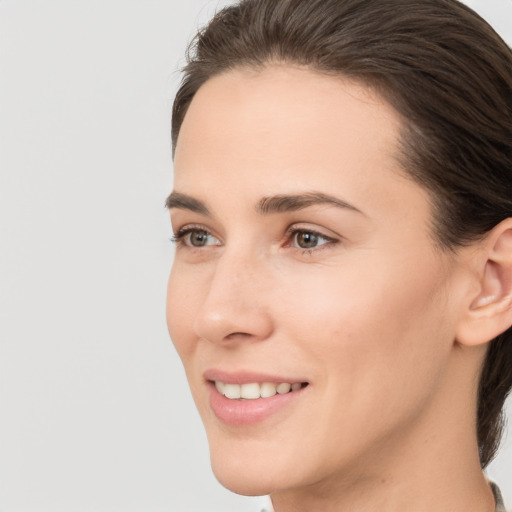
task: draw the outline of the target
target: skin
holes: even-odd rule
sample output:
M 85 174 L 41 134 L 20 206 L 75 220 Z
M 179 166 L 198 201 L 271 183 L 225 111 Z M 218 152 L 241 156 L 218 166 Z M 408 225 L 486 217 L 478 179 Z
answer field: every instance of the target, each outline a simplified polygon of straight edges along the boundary
M 397 151 L 401 122 L 395 111 L 367 87 L 291 66 L 270 66 L 259 70 L 235 70 L 209 80 L 195 95 L 181 128 L 175 156 L 175 191 L 198 200 L 208 213 L 177 204 L 170 208 L 174 233 L 190 230 L 178 243 L 168 289 L 168 324 L 171 337 L 181 358 L 209 439 L 213 470 L 220 482 L 235 492 L 252 495 L 271 494 L 276 512 L 299 511 L 494 510 L 494 500 L 479 465 L 474 424 L 478 375 L 485 353 L 485 343 L 462 344 L 455 341 L 472 303 L 482 292 L 477 280 L 481 248 L 477 245 L 453 252 L 439 250 L 432 235 L 432 214 L 428 193 L 405 174 L 398 164 Z M 252 426 L 227 426 L 212 414 L 204 372 L 211 367 L 229 372 L 249 371 L 291 376 L 310 383 L 288 407 Z M 299 210 L 263 213 L 257 209 L 263 197 L 326 193 L 351 206 L 318 203 Z M 306 251 L 302 246 L 304 233 L 315 233 L 317 245 Z M 194 237 L 205 232 L 207 246 L 194 246 Z

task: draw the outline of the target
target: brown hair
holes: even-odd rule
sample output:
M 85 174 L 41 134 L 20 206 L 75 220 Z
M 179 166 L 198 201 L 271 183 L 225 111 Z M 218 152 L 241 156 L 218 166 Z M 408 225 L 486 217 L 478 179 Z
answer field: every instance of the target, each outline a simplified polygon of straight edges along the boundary
M 445 250 L 452 250 L 483 235 L 504 219 L 512 216 L 512 52 L 488 24 L 469 8 L 454 0 L 242 0 L 217 13 L 205 29 L 199 32 L 190 47 L 183 80 L 174 102 L 172 121 L 172 144 L 175 149 L 181 125 L 189 105 L 200 86 L 213 76 L 238 67 L 260 67 L 273 61 L 302 65 L 318 71 L 352 78 L 377 90 L 404 118 L 401 142 L 401 164 L 411 177 L 431 192 L 436 243 Z M 512 328 L 491 341 L 481 376 L 478 401 L 477 428 L 481 464 L 484 468 L 493 458 L 499 446 L 503 423 L 503 405 L 512 385 Z

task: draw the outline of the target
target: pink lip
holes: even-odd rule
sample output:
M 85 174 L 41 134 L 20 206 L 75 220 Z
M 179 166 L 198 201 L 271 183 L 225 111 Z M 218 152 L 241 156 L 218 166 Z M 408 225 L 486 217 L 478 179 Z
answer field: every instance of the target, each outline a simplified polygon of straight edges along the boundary
M 269 382 L 278 384 L 283 382 L 291 384 L 297 382 L 307 382 L 307 379 L 299 377 L 281 376 L 249 371 L 230 372 L 214 369 L 205 370 L 204 377 L 206 381 L 220 381 L 226 383 L 238 384 L 253 383 L 257 382 L 258 383 Z
M 216 370 L 209 370 L 204 374 L 210 394 L 210 407 L 217 418 L 225 424 L 235 426 L 247 426 L 256 424 L 282 411 L 301 398 L 306 388 L 284 394 L 277 394 L 272 397 L 249 400 L 230 400 L 218 392 L 213 381 L 217 380 L 226 383 L 242 384 L 255 382 L 259 383 L 268 382 L 277 383 L 286 382 L 290 383 L 307 381 L 299 379 L 247 372 L 228 373 Z

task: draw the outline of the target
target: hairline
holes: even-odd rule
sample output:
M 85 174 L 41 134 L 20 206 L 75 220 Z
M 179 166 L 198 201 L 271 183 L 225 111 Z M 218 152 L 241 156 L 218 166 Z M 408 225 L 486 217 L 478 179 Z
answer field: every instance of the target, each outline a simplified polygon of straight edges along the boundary
M 325 69 L 314 63 L 303 63 L 290 59 L 278 58 L 274 55 L 269 58 L 259 61 L 254 60 L 228 64 L 216 72 L 210 74 L 200 85 L 189 100 L 183 113 L 172 149 L 172 155 L 173 161 L 178 143 L 182 125 L 191 104 L 199 90 L 210 80 L 236 72 L 251 72 L 260 73 L 273 68 L 284 68 L 302 70 L 337 79 L 350 85 L 356 85 L 369 91 L 390 108 L 397 117 L 399 127 L 394 151 L 391 152 L 391 156 L 397 164 L 397 174 L 421 187 L 427 194 L 430 207 L 429 232 L 435 249 L 441 252 L 455 250 L 454 246 L 447 242 L 442 230 L 443 224 L 441 216 L 442 212 L 441 200 L 430 187 L 419 179 L 409 170 L 412 165 L 410 151 L 410 147 L 415 145 L 410 143 L 411 133 L 415 132 L 421 135 L 421 129 L 399 111 L 389 98 L 395 94 L 391 87 L 387 87 L 382 79 L 369 80 L 360 75 L 351 75 L 341 70 Z

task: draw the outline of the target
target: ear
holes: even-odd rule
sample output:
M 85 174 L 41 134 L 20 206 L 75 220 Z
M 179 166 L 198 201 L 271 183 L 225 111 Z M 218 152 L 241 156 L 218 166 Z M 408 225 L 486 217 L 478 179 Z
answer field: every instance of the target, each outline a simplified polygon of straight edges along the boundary
M 479 244 L 480 246 L 478 264 L 475 275 L 478 282 L 477 293 L 472 297 L 469 305 L 458 326 L 456 339 L 461 345 L 474 346 L 487 343 L 506 330 L 512 325 L 512 218 L 508 218 L 493 228 Z

